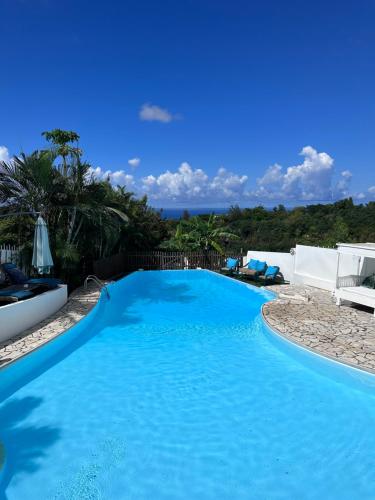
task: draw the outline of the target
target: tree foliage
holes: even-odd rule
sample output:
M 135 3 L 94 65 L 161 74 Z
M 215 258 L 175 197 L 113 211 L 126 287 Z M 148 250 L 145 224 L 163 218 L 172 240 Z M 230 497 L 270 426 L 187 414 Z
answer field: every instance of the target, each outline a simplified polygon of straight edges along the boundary
M 355 205 L 350 197 L 332 204 L 321 204 L 297 207 L 287 210 L 284 206 L 280 205 L 272 210 L 268 210 L 263 207 L 248 208 L 242 209 L 237 206 L 231 208 L 227 214 L 222 217 L 223 223 L 227 225 L 230 230 L 241 237 L 233 243 L 236 248 L 272 251 L 288 251 L 297 244 L 301 244 L 333 248 L 339 242 L 358 242 L 375 241 L 375 202 Z
M 90 164 L 81 161 L 81 157 L 67 158 L 66 173 L 54 164 L 57 152 L 53 149 L 45 151 L 36 151 L 29 155 L 21 154 L 10 161 L 0 163 L 0 197 L 1 215 L 7 214 L 11 217 L 0 218 L 0 243 L 7 243 L 19 245 L 30 262 L 31 251 L 36 213 L 41 213 L 45 219 L 49 229 L 51 249 L 54 257 L 56 273 L 71 283 L 80 283 L 83 275 L 90 272 L 93 260 L 108 256 L 128 249 L 150 249 L 156 247 L 166 235 L 160 214 L 149 207 L 146 198 L 137 199 L 124 186 L 114 187 L 107 181 L 99 181 L 90 174 Z
M 206 252 L 212 249 L 224 254 L 223 245 L 238 238 L 236 234 L 232 233 L 225 227 L 217 216 L 211 214 L 208 219 L 197 216 L 190 218 L 185 217 L 181 219 L 177 226 L 174 234 L 171 238 L 160 245 L 163 248 L 173 250 L 201 250 Z

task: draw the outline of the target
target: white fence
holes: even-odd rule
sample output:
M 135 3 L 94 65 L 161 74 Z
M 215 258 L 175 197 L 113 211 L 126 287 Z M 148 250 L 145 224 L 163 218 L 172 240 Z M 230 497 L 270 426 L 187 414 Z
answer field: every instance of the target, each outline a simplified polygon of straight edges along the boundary
M 6 245 L 0 245 L 0 263 L 11 262 L 17 263 L 19 258 L 19 250 L 16 246 Z

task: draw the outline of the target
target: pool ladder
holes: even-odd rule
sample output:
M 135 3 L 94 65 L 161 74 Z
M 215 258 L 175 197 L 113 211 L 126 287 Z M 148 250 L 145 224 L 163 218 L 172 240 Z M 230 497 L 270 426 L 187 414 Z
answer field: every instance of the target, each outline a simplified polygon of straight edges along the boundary
M 107 285 L 100 280 L 97 276 L 93 275 L 88 275 L 85 280 L 84 283 L 84 287 L 87 291 L 88 283 L 90 280 L 92 281 L 98 286 L 100 290 L 104 290 L 106 294 L 108 299 L 110 299 L 110 296 L 109 291 Z

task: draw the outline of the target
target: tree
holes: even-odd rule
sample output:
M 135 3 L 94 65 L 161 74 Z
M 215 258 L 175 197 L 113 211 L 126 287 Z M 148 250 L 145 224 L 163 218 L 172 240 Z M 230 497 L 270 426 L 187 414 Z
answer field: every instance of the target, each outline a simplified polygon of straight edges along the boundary
M 48 142 L 52 143 L 53 147 L 53 150 L 57 156 L 61 156 L 63 161 L 63 176 L 66 177 L 68 173 L 68 167 L 67 160 L 69 156 L 73 159 L 78 160 L 82 155 L 82 150 L 77 147 L 73 147 L 70 143 L 78 143 L 80 136 L 76 132 L 72 131 L 67 131 L 60 129 L 55 129 L 51 131 L 46 131 L 41 134 L 44 136 Z
M 66 279 L 68 270 L 71 272 L 87 254 L 94 255 L 93 248 L 100 255 L 103 248 L 100 244 L 98 231 L 91 230 L 105 225 L 108 240 L 114 237 L 118 238 L 120 233 L 119 226 L 127 223 L 127 217 L 115 204 L 112 197 L 103 195 L 102 183 L 98 183 L 95 179 L 88 175 L 89 165 L 80 162 L 70 165 L 68 177 L 63 176 L 59 169 L 54 166 L 55 155 L 49 151 L 37 151 L 28 156 L 24 154 L 14 158 L 9 162 L 0 162 L 0 203 L 3 213 L 11 215 L 29 213 L 33 215 L 41 213 L 47 222 L 49 229 L 52 249 L 57 259 L 57 267 L 64 271 Z M 83 236 L 82 232 L 92 232 L 92 238 L 89 244 Z M 27 246 L 30 241 L 30 230 L 24 242 Z M 32 230 L 34 219 L 28 219 Z M 87 251 L 86 243 L 92 249 Z
M 161 247 L 176 250 L 200 250 L 207 252 L 213 249 L 223 254 L 224 252 L 222 245 L 238 238 L 238 236 L 231 232 L 221 225 L 218 216 L 211 214 L 207 220 L 196 215 L 188 220 L 181 220 L 177 226 L 174 236 L 169 240 L 163 243 Z
M 167 226 L 161 218 L 160 214 L 148 206 L 146 196 L 138 199 L 123 186 L 113 186 L 108 180 L 99 181 L 90 173 L 91 165 L 81 160 L 80 156 L 65 155 L 65 171 L 54 164 L 59 151 L 53 146 L 51 150 L 37 151 L 29 155 L 21 154 L 9 161 L 0 163 L 0 214 L 13 216 L 8 218 L 0 218 L 0 242 L 19 245 L 30 253 L 32 249 L 32 243 L 36 212 L 41 212 L 48 225 L 51 247 L 55 264 L 55 272 L 71 284 L 75 285 L 82 282 L 82 276 L 92 271 L 92 261 L 126 250 L 156 248 L 167 235 Z M 78 137 L 78 134 L 67 137 L 71 139 Z M 31 262 L 31 255 L 27 256 L 27 262 Z

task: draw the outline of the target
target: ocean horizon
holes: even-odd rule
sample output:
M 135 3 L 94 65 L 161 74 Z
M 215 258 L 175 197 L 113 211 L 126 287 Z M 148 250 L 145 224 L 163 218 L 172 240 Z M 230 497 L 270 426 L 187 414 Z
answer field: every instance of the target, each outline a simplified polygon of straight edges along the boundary
M 195 207 L 191 208 L 188 207 L 184 208 L 154 208 L 162 213 L 162 218 L 167 219 L 180 219 L 183 215 L 186 210 L 190 216 L 204 215 L 209 214 L 214 214 L 219 215 L 227 213 L 231 207 L 212 208 L 214 207 L 198 207 L 200 208 Z

